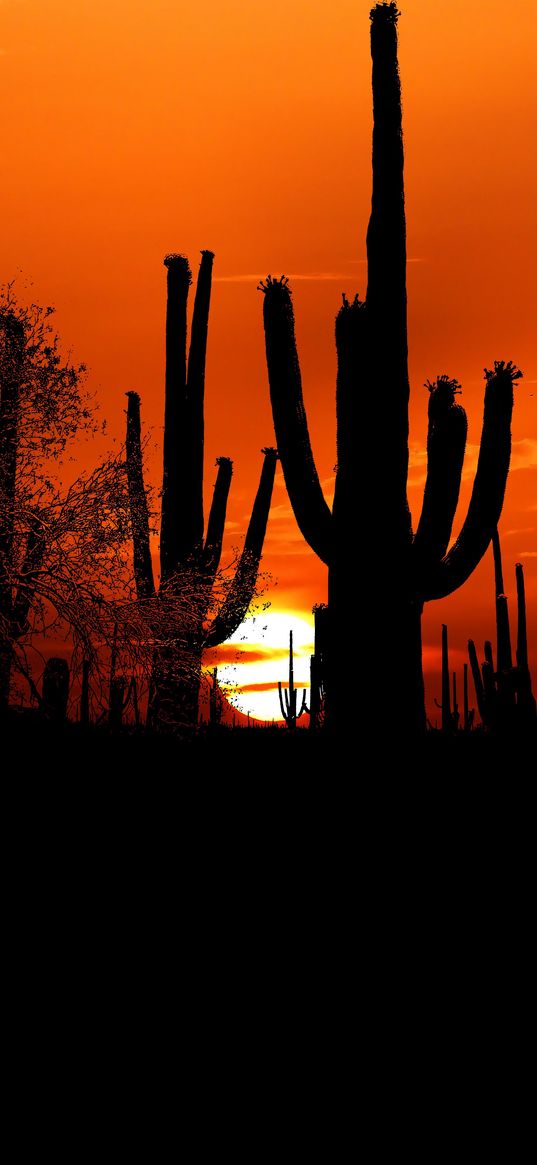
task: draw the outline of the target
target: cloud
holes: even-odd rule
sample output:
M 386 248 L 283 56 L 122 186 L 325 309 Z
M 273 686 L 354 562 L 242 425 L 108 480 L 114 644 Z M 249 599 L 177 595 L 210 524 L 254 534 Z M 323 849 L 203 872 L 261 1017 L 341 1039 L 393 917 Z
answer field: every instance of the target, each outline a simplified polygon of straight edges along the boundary
M 312 272 L 293 272 L 286 275 L 290 282 L 327 282 L 348 281 L 355 273 L 347 271 L 314 271 Z M 267 272 L 261 273 L 242 273 L 213 276 L 213 282 L 230 283 L 258 283 L 267 277 Z M 349 264 L 354 264 L 362 266 L 368 261 L 365 259 L 349 260 Z M 424 259 L 412 258 L 407 260 L 408 263 L 423 263 Z
M 523 552 L 519 552 L 518 558 L 537 558 L 537 551 L 521 551 Z
M 523 438 L 513 442 L 510 466 L 510 471 L 537 469 L 537 439 L 531 438 Z M 409 485 L 415 487 L 425 482 L 427 471 L 427 455 L 426 448 L 416 442 L 410 442 L 410 451 Z M 480 445 L 467 443 L 462 477 L 463 481 L 474 476 L 477 465 Z

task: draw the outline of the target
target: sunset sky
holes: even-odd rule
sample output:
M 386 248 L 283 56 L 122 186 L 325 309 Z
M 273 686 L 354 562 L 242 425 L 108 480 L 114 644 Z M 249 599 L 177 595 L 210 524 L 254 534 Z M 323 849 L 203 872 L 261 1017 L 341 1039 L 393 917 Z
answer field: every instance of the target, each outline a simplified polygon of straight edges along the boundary
M 0 0 L 0 58 L 3 180 L 0 188 L 1 280 L 32 280 L 32 298 L 57 307 L 56 326 L 76 359 L 86 361 L 112 437 L 123 438 L 125 390 L 141 393 L 143 419 L 160 443 L 163 414 L 165 278 L 162 256 L 172 250 L 186 253 L 196 273 L 201 247 L 216 252 L 206 386 L 206 488 L 210 499 L 217 454 L 234 458 L 234 474 L 229 507 L 228 549 L 237 544 L 246 527 L 260 469 L 262 446 L 274 443 L 264 354 L 262 298 L 255 286 L 268 272 L 290 276 L 309 425 L 320 476 L 330 494 L 335 460 L 335 318 L 342 293 L 366 292 L 365 239 L 371 196 L 371 75 L 367 0 L 62 0 Z M 525 375 L 515 389 L 512 466 L 501 525 L 506 586 L 515 615 L 514 564 L 524 562 L 534 681 L 537 677 L 537 70 L 537 2 L 526 0 L 400 0 L 399 43 L 405 134 L 411 405 L 410 505 L 417 522 L 424 483 L 428 394 L 423 381 L 445 371 L 462 381 L 470 443 L 456 528 L 465 514 L 479 442 L 484 386 L 482 370 L 496 359 L 514 359 Z M 310 620 L 312 604 L 326 598 L 326 570 L 304 543 L 295 525 L 279 469 L 263 564 L 278 584 L 268 589 L 272 612 Z M 426 606 L 423 628 L 428 710 L 439 693 L 440 624 L 448 623 L 453 664 L 462 671 L 467 636 L 481 641 L 494 635 L 493 562 L 488 553 L 468 585 L 447 600 Z M 358 615 L 348 642 L 352 654 L 360 633 Z M 150 470 L 157 486 L 162 466 L 156 452 Z M 381 432 L 367 437 L 383 456 Z

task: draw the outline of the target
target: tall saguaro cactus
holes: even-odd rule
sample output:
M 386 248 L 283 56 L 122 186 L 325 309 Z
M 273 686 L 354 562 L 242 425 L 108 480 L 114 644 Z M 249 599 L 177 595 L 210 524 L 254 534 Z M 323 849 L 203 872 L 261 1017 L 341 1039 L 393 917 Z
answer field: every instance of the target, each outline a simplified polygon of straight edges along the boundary
M 381 732 L 385 710 L 378 693 L 385 690 L 386 662 L 390 658 L 397 672 L 396 731 L 411 735 L 426 729 L 421 651 L 421 618 L 424 601 L 446 597 L 467 580 L 485 552 L 501 511 L 510 457 L 510 424 L 513 402 L 513 382 L 521 375 L 511 363 L 495 362 L 493 371 L 486 371 L 485 407 L 480 452 L 469 510 L 458 539 L 448 551 L 460 484 L 466 437 L 466 416 L 454 399 L 461 386 L 442 375 L 429 387 L 428 472 L 421 518 L 414 535 L 407 498 L 409 385 L 407 352 L 406 255 L 401 97 L 397 52 L 397 9 L 395 3 L 377 3 L 371 12 L 374 123 L 372 208 L 367 235 L 368 281 L 366 300 L 344 301 L 336 320 L 337 374 L 337 471 L 332 512 L 324 499 L 312 453 L 303 398 L 290 289 L 286 277 L 263 282 L 266 353 L 276 437 L 289 496 L 303 536 L 329 568 L 329 628 L 326 655 L 326 725 L 344 729 L 345 694 L 358 657 L 369 677 L 361 705 L 364 728 Z
M 208 326 L 213 262 L 213 252 L 203 250 L 194 303 L 189 352 L 187 361 L 187 305 L 191 274 L 186 256 L 175 254 L 166 255 L 167 283 L 165 409 L 160 553 L 160 580 L 157 597 L 150 550 L 149 515 L 142 468 L 140 399 L 137 393 L 128 392 L 126 452 L 133 539 L 135 581 L 139 600 L 180 600 L 188 592 L 189 612 L 187 621 L 177 628 L 177 639 L 155 653 L 152 717 L 159 727 L 195 727 L 197 718 L 202 649 L 217 646 L 233 634 L 246 614 L 255 589 L 270 506 L 277 456 L 276 449 L 265 448 L 261 476 L 242 552 L 230 586 L 210 626 L 206 626 L 221 556 L 228 497 L 232 478 L 232 461 L 226 457 L 217 458 L 218 469 L 206 531 L 203 506 L 204 392 Z M 178 662 L 186 654 L 189 662 L 185 671 Z

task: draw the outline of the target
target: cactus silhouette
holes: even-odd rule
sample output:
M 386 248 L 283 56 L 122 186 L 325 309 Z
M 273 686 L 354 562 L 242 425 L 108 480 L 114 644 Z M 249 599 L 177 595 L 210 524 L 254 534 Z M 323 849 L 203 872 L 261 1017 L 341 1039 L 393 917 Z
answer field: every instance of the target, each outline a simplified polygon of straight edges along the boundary
M 306 689 L 304 689 L 300 708 L 298 708 L 298 692 L 294 685 L 293 637 L 293 631 L 289 632 L 289 676 L 288 689 L 282 689 L 282 684 L 278 681 L 278 690 L 281 712 L 288 729 L 295 730 L 297 721 L 303 714 L 309 712 L 306 702 Z
M 451 701 L 450 680 L 448 636 L 448 627 L 443 623 L 442 628 L 442 700 L 440 704 L 435 698 L 434 703 L 442 711 L 442 718 L 441 729 L 444 734 L 451 734 L 457 732 L 459 724 L 459 711 L 457 703 L 457 693 L 456 672 L 452 672 L 452 699 Z
M 325 633 L 327 614 L 327 604 L 317 604 L 313 607 L 314 621 L 314 653 L 310 658 L 310 730 L 315 731 L 322 726 L 324 711 L 324 687 L 325 681 L 324 670 L 325 648 Z
M 485 659 L 480 669 L 474 640 L 468 640 L 468 651 L 478 706 L 483 725 L 489 731 L 506 735 L 531 732 L 537 730 L 537 711 L 532 689 L 528 658 L 526 604 L 523 566 L 518 562 L 515 567 L 517 594 L 517 633 L 516 666 L 513 665 L 508 602 L 504 589 L 503 568 L 499 534 L 496 528 L 492 539 L 494 562 L 496 627 L 496 667 L 491 641 L 486 641 L 484 647 Z
M 481 448 L 467 517 L 454 545 L 448 549 L 459 491 L 467 428 L 464 410 L 454 400 L 461 386 L 445 374 L 429 385 L 428 469 L 422 513 L 414 536 L 407 498 L 409 391 L 407 341 L 406 251 L 401 94 L 397 55 L 397 7 L 392 3 L 375 5 L 371 13 L 371 45 L 373 68 L 373 183 L 371 216 L 367 233 L 368 286 L 365 302 L 344 300 L 336 320 L 337 376 L 337 467 L 332 512 L 326 503 L 313 458 L 303 397 L 290 288 L 287 279 L 269 277 L 262 283 L 267 364 L 276 438 L 290 500 L 302 534 L 329 569 L 326 656 L 326 721 L 328 728 L 344 729 L 346 700 L 358 654 L 370 677 L 361 705 L 363 726 L 370 732 L 382 732 L 385 709 L 377 694 L 385 689 L 386 660 L 395 661 L 399 697 L 394 710 L 394 732 L 409 735 L 426 729 L 421 648 L 421 619 L 424 602 L 449 595 L 466 581 L 486 551 L 501 511 L 510 459 L 513 383 L 521 374 L 511 363 L 495 362 L 492 372 L 485 370 L 486 386 Z
M 213 259 L 212 251 L 202 251 L 194 304 L 189 352 L 187 361 L 187 302 L 192 273 L 185 255 L 168 254 L 164 261 L 167 273 L 166 358 L 162 505 L 161 509 L 159 601 L 180 599 L 187 589 L 193 603 L 187 625 L 177 626 L 177 641 L 155 652 L 150 719 L 157 727 L 196 727 L 197 721 L 202 649 L 217 646 L 232 635 L 244 618 L 254 594 L 270 506 L 277 456 L 275 448 L 263 449 L 264 461 L 245 541 L 232 582 L 211 624 L 207 625 L 215 581 L 220 562 L 228 497 L 232 474 L 232 461 L 226 457 L 217 458 L 218 469 L 205 536 L 203 505 L 204 403 L 205 370 Z M 137 393 L 128 392 L 126 455 L 133 540 L 134 572 L 139 601 L 157 599 L 150 548 L 149 514 L 142 467 L 140 399 Z M 179 662 L 186 652 L 190 663 L 185 670 Z

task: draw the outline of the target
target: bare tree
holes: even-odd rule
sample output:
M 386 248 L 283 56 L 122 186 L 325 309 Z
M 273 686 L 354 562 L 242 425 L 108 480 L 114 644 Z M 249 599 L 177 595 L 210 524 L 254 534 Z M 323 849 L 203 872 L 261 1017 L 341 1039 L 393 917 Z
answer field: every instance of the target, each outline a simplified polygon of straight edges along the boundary
M 66 486 L 61 478 L 69 472 L 70 453 L 75 444 L 102 431 L 95 402 L 87 388 L 86 368 L 61 354 L 60 341 L 51 324 L 52 308 L 19 303 L 12 284 L 0 289 L 0 711 L 8 706 L 11 670 L 19 670 L 33 686 L 29 652 L 43 636 L 64 628 L 81 653 L 94 655 L 110 635 L 110 605 L 130 599 L 128 495 L 123 452 L 108 455 L 92 470 L 80 474 Z

